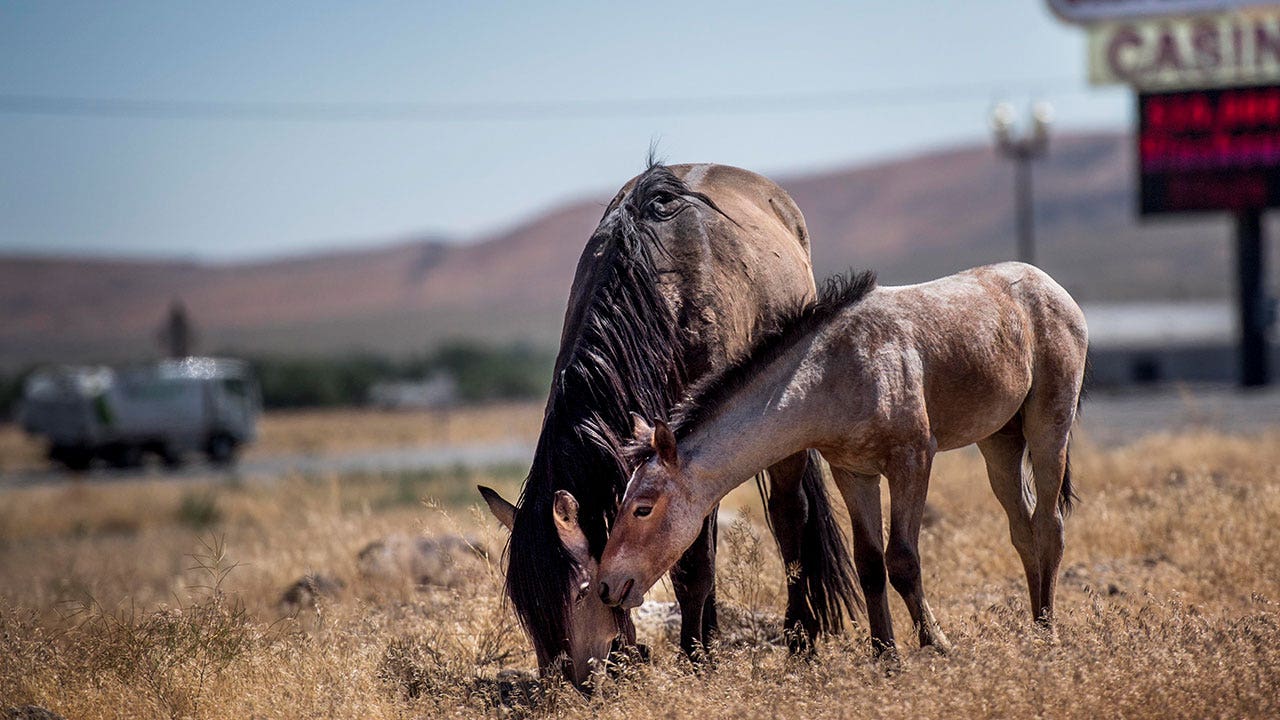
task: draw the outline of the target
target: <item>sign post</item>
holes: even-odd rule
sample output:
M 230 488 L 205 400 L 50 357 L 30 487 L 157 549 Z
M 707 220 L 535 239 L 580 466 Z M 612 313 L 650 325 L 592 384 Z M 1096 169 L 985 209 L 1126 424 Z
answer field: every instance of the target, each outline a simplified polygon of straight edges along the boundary
M 1236 215 L 1237 256 L 1239 284 L 1239 310 L 1241 334 L 1241 384 L 1246 387 L 1266 386 L 1270 381 L 1267 340 L 1270 310 L 1264 286 L 1264 241 L 1262 229 L 1262 216 L 1260 210 L 1244 210 Z

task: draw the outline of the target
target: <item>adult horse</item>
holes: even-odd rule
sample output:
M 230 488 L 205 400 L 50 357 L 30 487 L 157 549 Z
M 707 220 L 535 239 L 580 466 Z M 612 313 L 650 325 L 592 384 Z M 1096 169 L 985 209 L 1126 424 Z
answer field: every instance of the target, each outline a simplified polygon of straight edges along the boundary
M 691 381 L 727 364 L 779 315 L 815 293 L 804 216 L 784 190 L 760 175 L 724 165 L 664 165 L 651 162 L 646 171 L 623 186 L 609 205 L 580 258 L 570 294 L 553 381 L 533 462 L 517 507 L 485 487 L 480 490 L 496 516 L 510 528 L 506 592 L 535 649 L 540 670 L 560 669 L 580 687 L 617 643 L 633 644 L 636 636 L 628 613 L 600 601 L 595 570 L 631 470 L 623 453 L 632 428 L 631 412 L 665 418 Z M 768 511 L 785 564 L 799 575 L 788 587 L 787 623 L 800 649 L 819 632 L 834 630 L 858 599 L 852 583 L 852 566 L 824 487 L 816 455 L 801 451 L 769 467 Z M 692 656 L 709 641 L 716 628 L 714 577 L 716 515 L 714 509 L 701 525 L 700 535 L 670 571 L 682 618 L 681 647 Z

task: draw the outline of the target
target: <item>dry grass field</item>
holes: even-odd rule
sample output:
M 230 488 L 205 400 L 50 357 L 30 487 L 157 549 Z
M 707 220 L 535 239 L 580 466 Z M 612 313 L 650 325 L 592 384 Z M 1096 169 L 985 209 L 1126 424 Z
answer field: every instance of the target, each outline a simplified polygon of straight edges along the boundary
M 0 707 L 31 703 L 70 718 L 410 718 L 507 716 L 524 713 L 496 702 L 495 674 L 506 668 L 533 669 L 533 658 L 500 595 L 502 531 L 472 501 L 475 482 L 491 483 L 512 497 L 521 482 L 518 474 L 456 471 L 362 476 L 296 476 L 268 482 L 177 483 L 154 479 L 0 490 Z M 913 647 L 905 609 L 895 597 L 894 610 L 904 661 L 896 674 L 871 659 L 862 626 L 823 643 L 814 662 L 791 661 L 783 649 L 765 644 L 721 648 L 710 672 L 693 673 L 664 636 L 641 637 L 653 645 L 653 664 L 629 669 L 590 698 L 550 685 L 530 715 L 549 718 L 874 717 L 1280 717 L 1280 430 L 1245 437 L 1200 433 L 1149 436 L 1132 444 L 1104 449 L 1080 437 L 1072 454 L 1082 503 L 1068 522 L 1068 545 L 1059 595 L 1060 631 L 1056 640 L 1036 632 L 1029 622 L 1019 564 L 975 451 L 944 454 L 936 465 L 922 552 L 930 602 L 956 648 L 946 657 Z M 731 495 L 727 505 L 740 520 L 721 538 L 720 599 L 741 609 L 779 614 L 783 604 L 783 574 L 751 487 Z M 465 552 L 440 584 L 361 580 L 355 555 L 367 542 L 398 533 L 465 535 L 490 551 L 489 561 Z M 340 579 L 345 586 L 297 613 L 279 603 L 284 589 L 309 571 Z M 387 430 L 316 417 L 293 424 L 315 423 L 343 442 L 362 443 Z M 263 442 L 295 448 L 308 434 L 264 427 Z

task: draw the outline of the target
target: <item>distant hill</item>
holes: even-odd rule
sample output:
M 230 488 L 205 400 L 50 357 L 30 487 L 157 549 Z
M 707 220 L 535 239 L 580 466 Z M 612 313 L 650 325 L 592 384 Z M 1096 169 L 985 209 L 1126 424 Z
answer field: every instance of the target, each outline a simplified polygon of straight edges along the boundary
M 202 349 L 299 355 L 361 350 L 395 354 L 421 350 L 442 339 L 461 337 L 555 345 L 576 259 L 614 188 L 602 188 L 598 197 L 558 207 L 509 230 L 468 245 L 430 239 L 371 250 L 335 252 L 268 262 L 231 264 L 16 257 L 0 258 L 0 364 L 9 366 L 35 360 L 120 359 L 154 354 L 154 334 L 171 300 L 181 297 L 199 329 Z M 875 267 L 884 283 L 913 282 L 1013 255 L 1011 169 L 985 145 L 943 150 L 875 165 L 777 179 L 792 193 L 808 220 L 818 276 L 855 266 Z M 1039 261 L 1082 301 L 1219 298 L 1231 293 L 1232 255 L 1228 221 L 1212 217 L 1138 224 L 1134 214 L 1132 141 L 1115 133 L 1056 137 L 1049 158 L 1035 168 Z

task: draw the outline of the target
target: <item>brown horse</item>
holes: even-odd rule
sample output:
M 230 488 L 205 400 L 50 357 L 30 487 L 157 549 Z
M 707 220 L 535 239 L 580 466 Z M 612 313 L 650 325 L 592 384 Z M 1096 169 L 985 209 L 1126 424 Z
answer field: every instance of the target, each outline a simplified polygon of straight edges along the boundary
M 630 411 L 666 416 L 685 391 L 687 382 L 718 369 L 747 348 L 759 330 L 772 326 L 779 315 L 814 295 L 808 236 L 801 213 L 783 189 L 757 174 L 724 165 L 654 165 L 624 186 L 610 204 L 582 254 L 570 294 L 553 383 L 531 469 L 517 508 L 486 487 L 480 490 L 496 516 L 510 529 L 506 591 L 521 623 L 531 637 L 541 670 L 560 669 L 579 686 L 618 643 L 635 643 L 628 614 L 602 604 L 596 584 L 596 565 L 632 468 L 623 452 L 631 431 Z M 846 550 L 816 463 L 802 448 L 769 464 L 771 487 L 768 505 L 785 563 L 800 570 L 798 580 L 788 586 L 787 622 L 802 640 L 836 627 L 858 599 Z M 695 532 L 672 560 L 672 581 L 682 613 L 681 648 L 692 656 L 709 641 L 716 624 L 714 595 L 715 509 L 708 507 Z
M 853 521 L 854 554 L 876 650 L 894 649 L 885 577 L 905 600 L 922 644 L 947 649 L 947 641 L 924 598 L 917 543 L 933 457 L 938 452 L 977 443 L 986 461 L 990 483 L 1008 516 L 1012 540 L 1024 565 L 1034 619 L 1052 628 L 1056 579 L 1064 545 L 1063 517 L 1072 501 L 1067 440 L 1076 414 L 1085 366 L 1087 333 L 1083 314 L 1067 293 L 1042 271 L 1019 262 L 982 267 L 918 286 L 876 288 L 869 272 L 829 284 L 816 304 L 808 305 L 741 359 L 700 384 L 667 425 L 636 422 L 639 461 L 600 563 L 600 589 L 604 602 L 632 608 L 698 532 L 704 515 L 746 476 L 804 448 L 817 448 L 830 464 Z M 887 553 L 884 545 L 879 476 L 888 478 L 891 512 Z M 1034 476 L 1034 505 L 1027 499 L 1021 466 L 1027 450 Z

